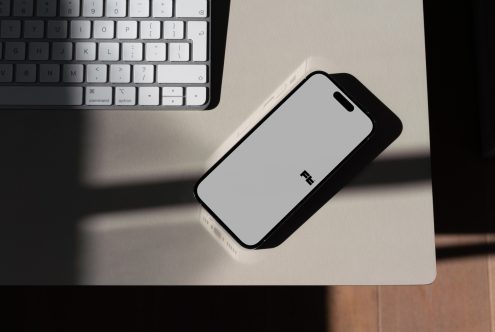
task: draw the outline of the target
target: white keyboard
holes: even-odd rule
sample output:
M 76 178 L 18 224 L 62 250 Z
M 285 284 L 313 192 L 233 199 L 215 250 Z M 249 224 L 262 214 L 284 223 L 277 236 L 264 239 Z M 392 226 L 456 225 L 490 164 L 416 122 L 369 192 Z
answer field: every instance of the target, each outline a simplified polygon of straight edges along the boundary
M 206 109 L 210 99 L 210 0 L 0 0 L 0 108 L 7 109 L 19 108 L 124 109 Z

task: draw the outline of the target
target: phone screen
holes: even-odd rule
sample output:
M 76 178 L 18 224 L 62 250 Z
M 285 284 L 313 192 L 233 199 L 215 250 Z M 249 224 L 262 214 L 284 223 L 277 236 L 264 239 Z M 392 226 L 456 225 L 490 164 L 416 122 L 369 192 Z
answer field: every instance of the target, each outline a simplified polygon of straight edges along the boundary
M 369 116 L 361 109 L 323 73 L 313 73 L 295 89 L 202 177 L 195 188 L 195 195 L 201 203 L 234 238 L 242 245 L 249 248 L 257 247 L 270 233 L 287 216 L 323 181 L 372 133 L 373 123 Z

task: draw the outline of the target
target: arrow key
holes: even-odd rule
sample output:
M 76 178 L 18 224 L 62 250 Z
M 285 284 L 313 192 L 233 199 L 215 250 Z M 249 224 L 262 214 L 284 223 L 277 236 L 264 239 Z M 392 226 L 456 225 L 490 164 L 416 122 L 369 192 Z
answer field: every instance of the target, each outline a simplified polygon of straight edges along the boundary
M 157 87 L 143 87 L 139 88 L 139 97 L 138 101 L 139 105 L 148 106 L 154 106 L 159 105 L 159 88 Z

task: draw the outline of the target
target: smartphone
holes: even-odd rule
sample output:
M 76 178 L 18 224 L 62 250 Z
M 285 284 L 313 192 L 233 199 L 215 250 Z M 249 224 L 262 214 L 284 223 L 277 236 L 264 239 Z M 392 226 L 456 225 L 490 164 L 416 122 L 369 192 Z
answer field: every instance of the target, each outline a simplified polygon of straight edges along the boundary
M 251 249 L 271 247 L 265 244 L 282 228 L 293 229 L 299 227 L 309 216 L 307 212 L 302 214 L 300 210 L 311 205 L 311 199 L 321 202 L 321 198 L 316 195 L 322 188 L 329 192 L 328 182 L 338 170 L 344 167 L 352 155 L 358 153 L 361 147 L 375 135 L 376 123 L 371 112 L 351 94 L 347 93 L 329 74 L 318 71 L 310 74 L 286 96 L 201 177 L 195 187 L 195 196 L 201 204 L 232 237 L 243 247 Z M 291 230 L 282 240 L 277 240 L 277 246 L 295 230 Z M 317 209 L 325 203 L 325 198 L 321 204 L 317 204 Z M 316 212 L 313 204 L 312 213 Z

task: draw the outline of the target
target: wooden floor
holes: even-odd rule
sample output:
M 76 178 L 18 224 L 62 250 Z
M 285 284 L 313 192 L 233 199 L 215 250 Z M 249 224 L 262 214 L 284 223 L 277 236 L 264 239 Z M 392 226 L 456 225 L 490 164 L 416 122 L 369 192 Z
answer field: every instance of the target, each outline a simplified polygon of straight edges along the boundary
M 495 299 L 493 293 L 495 285 L 495 256 L 471 253 L 473 255 L 439 258 L 437 265 L 437 279 L 432 285 L 422 286 L 381 286 L 359 287 L 329 287 L 327 296 L 329 313 L 327 323 L 328 331 L 406 332 L 444 332 L 495 332 Z M 468 246 L 480 244 L 493 243 L 494 235 L 442 235 L 437 238 L 437 248 L 446 248 L 454 246 Z

